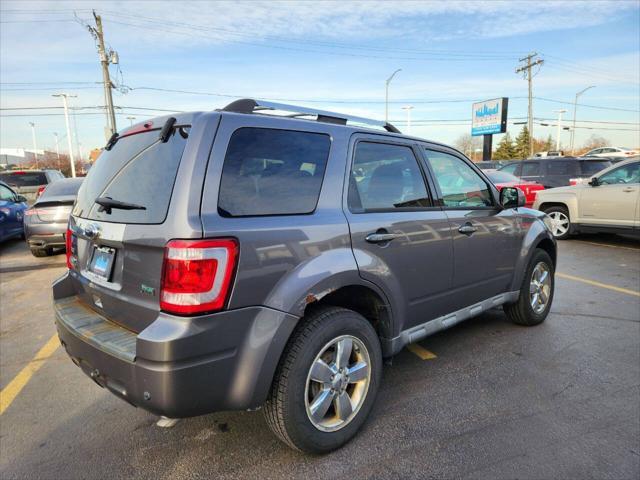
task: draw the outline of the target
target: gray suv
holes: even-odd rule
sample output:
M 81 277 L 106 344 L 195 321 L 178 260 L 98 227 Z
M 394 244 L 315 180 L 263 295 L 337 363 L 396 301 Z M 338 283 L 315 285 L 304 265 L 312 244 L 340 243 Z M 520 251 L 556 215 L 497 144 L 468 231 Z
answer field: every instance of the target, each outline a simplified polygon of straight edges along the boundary
M 365 422 L 379 389 L 384 358 L 390 358 L 408 344 L 500 305 L 517 325 L 535 325 L 544 321 L 553 300 L 556 244 L 544 213 L 524 208 L 524 195 L 516 188 L 503 188 L 500 194 L 483 173 L 458 151 L 441 144 L 404 136 L 390 124 L 340 114 L 254 100 L 239 100 L 220 110 L 157 118 L 114 135 L 79 190 L 66 234 L 68 272 L 52 285 L 58 335 L 72 360 L 98 384 L 131 404 L 172 419 L 220 411 L 262 408 L 271 430 L 289 446 L 308 452 L 325 453 L 345 444 Z

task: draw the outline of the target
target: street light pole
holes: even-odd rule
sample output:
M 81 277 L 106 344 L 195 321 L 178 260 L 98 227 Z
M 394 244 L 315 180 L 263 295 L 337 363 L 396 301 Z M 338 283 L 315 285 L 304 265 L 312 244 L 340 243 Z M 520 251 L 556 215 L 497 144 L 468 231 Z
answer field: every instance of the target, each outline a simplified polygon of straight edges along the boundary
M 398 69 L 392 73 L 390 77 L 386 80 L 385 97 L 385 123 L 388 123 L 388 111 L 389 89 L 389 85 L 392 80 L 396 74 L 402 70 L 403 69 Z
M 55 143 L 56 151 L 57 158 L 58 168 L 60 168 L 60 163 L 59 144 L 58 133 L 56 132 L 53 133 L 55 139 Z
M 411 110 L 415 107 L 411 106 L 406 106 L 401 108 L 407 112 L 407 133 L 410 134 L 411 134 Z
M 59 94 L 54 94 L 53 97 L 62 97 L 63 101 L 64 110 L 67 133 L 68 146 L 69 150 L 69 155 L 71 167 L 71 173 L 73 178 L 76 177 L 74 157 L 73 156 L 72 139 L 69 119 L 67 98 L 75 98 L 77 95 L 69 95 L 65 93 L 61 93 Z
M 566 112 L 568 110 L 562 109 L 558 110 L 554 110 L 554 113 L 558 113 L 557 132 L 556 147 L 556 151 L 560 151 L 560 137 L 562 129 L 562 124 L 561 126 L 562 118 L 562 114 Z
M 596 87 L 592 85 L 586 88 L 579 92 L 575 96 L 573 114 L 573 125 L 571 131 L 570 142 L 571 154 L 574 155 L 574 143 L 575 137 L 576 119 L 576 115 L 578 98 L 588 90 Z
M 134 120 L 138 117 L 132 116 L 127 116 L 126 119 L 128 119 L 130 122 L 130 126 L 134 125 L 133 124 L 133 120 Z
M 35 164 L 37 170 L 38 166 L 37 147 L 35 128 L 35 123 L 33 122 L 28 122 L 31 127 L 32 133 L 32 137 L 34 152 Z

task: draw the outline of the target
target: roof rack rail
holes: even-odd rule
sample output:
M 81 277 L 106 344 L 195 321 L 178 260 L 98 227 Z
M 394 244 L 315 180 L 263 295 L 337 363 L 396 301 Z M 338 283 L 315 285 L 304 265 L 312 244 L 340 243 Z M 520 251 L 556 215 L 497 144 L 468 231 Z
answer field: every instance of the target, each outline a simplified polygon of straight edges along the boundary
M 339 113 L 298 106 L 252 99 L 240 99 L 229 104 L 222 109 L 222 111 L 239 113 L 258 113 L 265 110 L 277 110 L 293 112 L 286 117 L 293 118 L 311 116 L 316 116 L 318 121 L 322 122 L 346 125 L 348 121 L 351 122 L 380 127 L 384 128 L 386 131 L 394 133 L 402 133 L 396 127 L 389 123 L 382 121 Z

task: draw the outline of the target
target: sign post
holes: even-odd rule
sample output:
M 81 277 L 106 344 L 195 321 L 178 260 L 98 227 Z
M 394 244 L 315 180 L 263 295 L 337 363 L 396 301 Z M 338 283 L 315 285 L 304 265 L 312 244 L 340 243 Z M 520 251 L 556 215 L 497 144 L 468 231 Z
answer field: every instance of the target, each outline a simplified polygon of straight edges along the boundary
M 507 97 L 500 98 L 474 103 L 472 107 L 472 136 L 478 136 L 482 135 L 484 137 L 483 148 L 483 161 L 490 161 L 492 153 L 492 135 L 506 132 L 507 123 L 508 101 Z

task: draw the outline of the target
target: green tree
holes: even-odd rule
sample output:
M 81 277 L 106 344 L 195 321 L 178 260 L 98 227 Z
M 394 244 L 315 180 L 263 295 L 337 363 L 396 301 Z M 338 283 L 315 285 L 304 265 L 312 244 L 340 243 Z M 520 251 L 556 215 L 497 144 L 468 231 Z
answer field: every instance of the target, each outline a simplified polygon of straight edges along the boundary
M 524 159 L 529 157 L 530 149 L 530 138 L 529 131 L 526 125 L 525 125 L 520 132 L 515 141 L 515 158 Z
M 555 149 L 555 145 L 552 137 L 550 133 L 545 143 L 545 150 L 548 151 Z
M 512 140 L 508 132 L 503 136 L 503 137 L 499 143 L 497 149 L 493 155 L 493 159 L 498 160 L 507 160 L 515 158 L 515 148 Z

